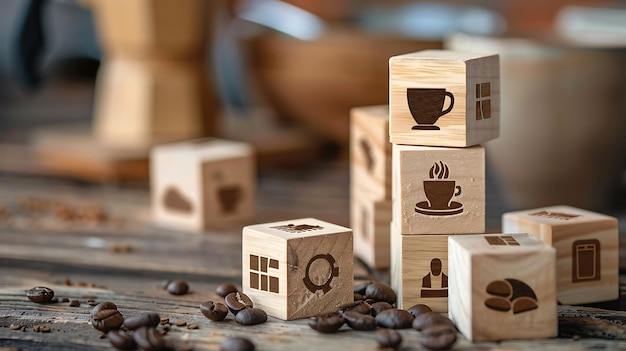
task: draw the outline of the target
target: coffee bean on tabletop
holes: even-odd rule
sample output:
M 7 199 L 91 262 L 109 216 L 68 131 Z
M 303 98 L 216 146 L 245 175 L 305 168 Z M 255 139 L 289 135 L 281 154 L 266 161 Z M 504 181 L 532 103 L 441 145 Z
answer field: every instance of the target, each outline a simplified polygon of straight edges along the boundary
M 338 313 L 332 313 L 330 314 L 313 317 L 309 319 L 308 324 L 311 328 L 319 332 L 324 333 L 331 333 L 335 332 L 340 329 L 344 322 L 343 317 Z
M 439 313 L 435 312 L 427 312 L 419 315 L 413 320 L 412 327 L 414 329 L 421 331 L 426 328 L 431 326 L 440 324 L 454 326 L 451 320 L 447 317 Z
M 80 307 L 80 302 L 78 300 L 74 299 L 72 301 L 71 299 L 69 306 L 72 307 Z
M 203 315 L 207 318 L 213 321 L 221 321 L 225 319 L 228 313 L 228 308 L 224 304 L 220 303 L 215 303 L 212 301 L 206 301 L 200 305 L 200 310 Z
M 251 299 L 247 295 L 242 292 L 235 292 L 228 294 L 225 298 L 225 303 L 229 310 L 235 315 L 240 311 L 247 308 L 253 307 L 253 303 Z
M 223 298 L 226 297 L 228 294 L 239 291 L 236 285 L 231 283 L 221 283 L 216 289 L 216 293 Z
M 58 297 L 54 296 L 56 297 L 54 297 L 49 301 L 52 303 L 58 303 L 59 301 Z
M 343 317 L 347 325 L 351 328 L 357 330 L 372 330 L 376 329 L 377 325 L 376 319 L 370 315 L 358 313 L 358 312 L 349 311 L 344 313 L 343 312 Z
M 344 313 L 349 311 L 364 314 L 370 314 L 371 310 L 371 305 L 368 303 L 364 301 L 354 301 L 356 302 L 349 303 L 341 306 L 339 310 L 340 313 Z
M 378 325 L 384 328 L 399 329 L 411 328 L 414 317 L 408 312 L 404 310 L 398 309 L 388 309 L 377 314 L 375 318 Z
M 94 328 L 98 330 L 103 332 L 107 332 L 111 330 L 115 330 L 120 328 L 124 321 L 122 314 L 118 311 L 114 309 L 106 309 L 98 312 L 92 316 L 92 324 Z
M 68 297 L 64 297 L 60 300 L 65 303 L 70 302 L 70 299 Z
M 265 311 L 261 309 L 252 307 L 248 308 L 242 310 L 237 313 L 235 317 L 235 321 L 239 324 L 244 325 L 254 325 L 263 323 L 267 321 L 267 315 Z
M 383 328 L 376 331 L 376 339 L 381 349 L 382 348 L 397 348 L 401 344 L 403 339 L 401 334 L 394 330 L 390 329 Z
M 188 283 L 182 280 L 176 280 L 172 281 L 167 285 L 167 289 L 170 294 L 175 295 L 183 295 L 185 294 L 189 291 L 189 287 Z
M 362 295 L 358 293 L 354 293 L 354 299 L 352 300 L 357 301 L 365 300 L 365 297 Z
M 162 335 L 156 328 L 150 327 L 142 327 L 133 332 L 133 338 L 137 345 L 141 350 L 148 351 L 155 351 L 168 350 L 164 339 Z
M 220 346 L 220 351 L 255 351 L 255 346 L 253 342 L 248 339 L 244 337 L 229 337 L 222 342 Z
M 187 324 L 187 322 L 183 320 L 177 320 L 175 323 L 175 325 L 179 327 L 186 326 Z
M 114 303 L 106 301 L 107 302 L 102 302 L 95 306 L 91 311 L 91 313 L 92 317 L 100 311 L 110 309 L 117 310 L 117 306 Z
M 137 316 L 129 317 L 124 319 L 124 325 L 127 329 L 131 330 L 135 330 L 141 327 L 156 327 L 160 321 L 160 317 L 158 313 L 150 312 Z
M 357 293 L 361 295 L 365 295 L 366 287 L 372 283 L 371 281 L 367 281 L 356 285 L 355 284 L 353 289 L 354 293 Z
M 437 324 L 426 328 L 421 332 L 421 337 L 420 341 L 421 345 L 430 350 L 448 350 L 453 346 L 457 339 L 457 333 L 455 327 L 450 325 L 441 324 Z
M 133 336 L 124 332 L 119 331 L 115 330 L 110 330 L 106 335 L 112 346 L 119 350 L 135 350 L 137 347 L 135 340 L 134 342 Z
M 432 312 L 432 309 L 428 306 L 424 304 L 416 304 L 407 309 L 407 311 L 413 315 L 413 317 L 417 317 L 419 315 L 423 313 L 430 312 Z
M 40 328 L 40 332 L 45 333 L 49 333 L 51 330 L 52 329 L 48 326 L 41 326 Z
M 381 282 L 373 282 L 367 286 L 365 292 L 365 297 L 370 298 L 378 302 L 381 301 L 387 302 L 393 305 L 396 301 L 396 294 L 390 286 Z
M 393 306 L 386 302 L 382 301 L 380 302 L 376 302 L 371 305 L 371 312 L 372 316 L 376 317 L 379 313 L 385 310 L 388 310 L 393 308 Z
M 195 330 L 200 328 L 199 327 L 197 324 L 190 323 L 192 324 L 188 324 L 187 327 L 187 329 Z
M 28 299 L 36 303 L 47 303 L 51 301 L 54 296 L 54 292 L 52 289 L 45 287 L 35 287 L 25 292 Z

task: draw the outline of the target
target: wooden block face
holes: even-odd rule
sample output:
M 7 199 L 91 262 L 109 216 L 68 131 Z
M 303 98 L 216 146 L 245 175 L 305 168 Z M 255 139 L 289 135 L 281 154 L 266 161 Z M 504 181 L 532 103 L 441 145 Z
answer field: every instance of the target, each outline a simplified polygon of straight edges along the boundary
M 365 262 L 369 267 L 379 269 L 389 268 L 390 262 L 390 227 L 392 212 L 391 200 L 384 200 L 376 201 L 368 198 L 366 193 L 351 193 L 351 201 L 350 205 L 351 215 L 351 225 L 354 235 L 354 254 Z
M 619 243 L 618 222 L 616 218 L 567 206 L 555 206 L 550 207 L 507 213 L 503 214 L 503 232 L 527 232 L 553 246 L 557 252 L 557 276 L 558 302 L 565 304 L 578 304 L 614 300 L 619 297 Z
M 393 144 L 393 217 L 402 235 L 419 234 L 448 234 L 485 233 L 485 153 L 482 145 L 468 148 L 453 148 L 427 147 Z
M 390 70 L 390 142 L 400 144 L 435 146 L 464 147 L 476 145 L 499 137 L 500 109 L 500 98 L 499 57 L 495 55 L 481 55 L 470 53 L 440 50 L 429 50 L 392 57 L 389 62 Z
M 401 235 L 397 233 L 392 233 L 391 278 L 392 288 L 396 291 L 398 300 L 398 308 L 406 309 L 419 303 L 428 305 L 434 312 L 448 312 L 448 295 L 449 279 L 448 270 L 447 235 Z
M 450 293 L 449 298 L 449 315 L 458 328 L 470 341 L 490 341 L 512 339 L 528 339 L 553 337 L 557 335 L 558 327 L 556 292 L 556 251 L 548 245 L 528 234 L 497 234 L 493 235 L 463 235 L 449 236 Z
M 203 139 L 201 140 L 157 146 L 151 151 L 151 186 L 153 217 L 157 223 L 174 228 L 192 230 L 202 230 L 212 226 L 226 224 L 249 218 L 253 215 L 254 210 L 256 186 L 256 174 L 252 149 L 247 144 L 216 139 Z
M 342 305 L 353 301 L 353 245 L 352 230 L 312 218 L 299 219 L 249 226 L 243 228 L 242 253 L 242 281 L 244 292 L 252 298 L 255 305 L 263 309 L 271 316 L 286 320 L 305 318 L 335 311 Z
M 389 129 L 389 109 L 387 105 L 380 105 L 376 106 L 360 107 L 351 109 L 350 163 L 351 167 L 351 184 L 354 189 L 368 193 L 370 198 L 377 200 L 391 199 L 391 146 L 388 135 Z

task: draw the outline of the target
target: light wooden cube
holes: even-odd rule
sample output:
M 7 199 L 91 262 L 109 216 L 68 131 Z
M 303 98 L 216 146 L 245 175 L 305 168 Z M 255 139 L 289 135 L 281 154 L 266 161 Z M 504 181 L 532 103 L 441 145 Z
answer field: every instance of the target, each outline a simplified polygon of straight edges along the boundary
M 494 235 L 457 235 L 449 237 L 448 250 L 450 284 L 449 305 L 449 315 L 459 330 L 471 341 L 489 341 L 511 339 L 529 339 L 553 337 L 557 335 L 558 327 L 556 292 L 556 250 L 529 234 L 496 234 Z
M 448 311 L 448 289 L 449 285 L 448 264 L 448 235 L 403 235 L 398 232 L 398 228 L 392 223 L 391 228 L 392 233 L 391 252 L 391 286 L 396 291 L 398 308 L 406 309 L 415 304 L 427 304 L 433 311 L 444 313 Z
M 461 148 L 425 147 L 393 144 L 393 219 L 403 235 L 416 234 L 440 234 L 485 233 L 485 149 L 481 146 Z
M 388 105 L 377 105 L 379 106 L 358 107 L 351 110 L 350 160 L 351 186 L 353 192 L 357 191 L 365 193 L 373 200 L 391 199 L 391 143 L 389 143 L 389 110 Z
M 254 215 L 256 184 L 256 169 L 253 149 L 249 144 L 218 139 L 203 139 L 199 140 L 162 145 L 151 149 L 150 170 L 153 217 L 158 224 L 178 229 L 201 230 L 214 226 L 228 225 L 250 219 Z
M 507 213 L 503 215 L 502 225 L 504 232 L 528 232 L 555 248 L 558 256 L 557 263 L 557 276 L 558 302 L 565 304 L 578 304 L 614 300 L 619 297 L 619 243 L 618 222 L 616 218 L 567 206 L 550 207 Z
M 443 50 L 428 50 L 393 57 L 389 59 L 390 73 L 390 139 L 392 143 L 415 145 L 465 147 L 479 144 L 499 137 L 500 113 L 500 77 L 499 56 Z
M 377 269 L 385 269 L 390 267 L 390 225 L 392 217 L 392 202 L 389 200 L 381 200 L 377 201 L 369 198 L 367 193 L 352 192 L 351 197 L 350 209 L 351 211 L 351 225 L 354 235 L 354 254 L 365 262 L 369 267 Z
M 248 226 L 243 228 L 242 253 L 242 283 L 244 292 L 252 298 L 255 306 L 264 309 L 268 315 L 285 320 L 304 318 L 337 311 L 340 306 L 353 301 L 353 237 L 350 229 L 311 218 L 305 218 Z

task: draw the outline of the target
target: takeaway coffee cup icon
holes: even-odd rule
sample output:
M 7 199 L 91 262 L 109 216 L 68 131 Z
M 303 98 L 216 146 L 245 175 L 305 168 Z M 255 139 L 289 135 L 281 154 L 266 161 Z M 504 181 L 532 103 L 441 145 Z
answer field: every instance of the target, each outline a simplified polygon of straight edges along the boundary
M 408 106 L 412 116 L 418 125 L 412 127 L 413 130 L 439 130 L 440 128 L 434 125 L 439 118 L 452 110 L 454 105 L 454 97 L 452 93 L 448 92 L 444 89 L 438 88 L 407 88 L 407 96 Z M 443 109 L 446 95 L 450 98 L 450 103 L 447 109 Z

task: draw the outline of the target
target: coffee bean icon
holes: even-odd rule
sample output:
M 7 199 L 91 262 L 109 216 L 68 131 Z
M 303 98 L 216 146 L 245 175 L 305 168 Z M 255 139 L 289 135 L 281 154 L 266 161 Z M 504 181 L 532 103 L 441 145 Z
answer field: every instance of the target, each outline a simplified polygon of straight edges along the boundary
M 515 279 L 506 279 L 490 282 L 486 288 L 487 293 L 494 296 L 485 300 L 485 306 L 490 309 L 502 312 L 507 312 L 512 310 L 513 314 L 521 313 L 533 310 L 538 308 L 537 298 L 532 288 L 522 281 Z

